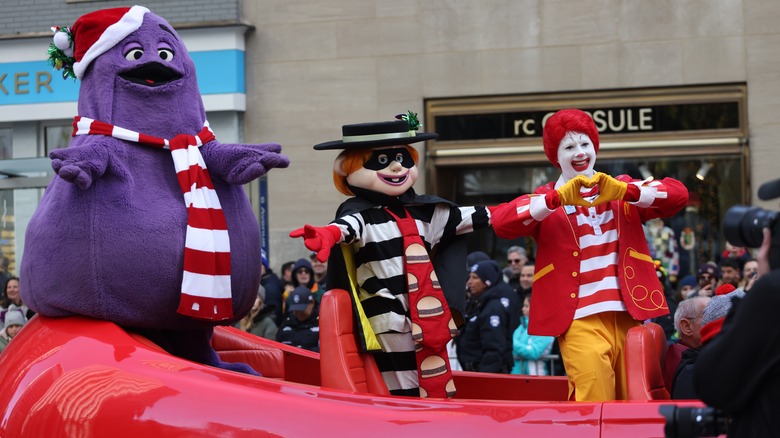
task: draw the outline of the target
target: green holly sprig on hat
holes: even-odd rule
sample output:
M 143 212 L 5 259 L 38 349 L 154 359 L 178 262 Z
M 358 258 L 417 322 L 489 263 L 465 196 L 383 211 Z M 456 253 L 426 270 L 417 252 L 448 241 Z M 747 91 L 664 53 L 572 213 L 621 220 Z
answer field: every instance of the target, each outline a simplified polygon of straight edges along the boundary
M 408 110 L 406 114 L 400 114 L 395 116 L 396 119 L 401 120 L 407 121 L 410 131 L 416 131 L 423 127 L 422 123 L 418 119 L 417 113 Z
M 69 27 L 63 27 L 55 26 L 50 29 L 54 32 L 53 41 L 49 46 L 47 52 L 48 56 L 48 60 L 55 69 L 61 70 L 63 79 L 71 78 L 76 79 L 76 76 L 73 67 L 76 60 L 73 56 L 73 48 L 74 44 L 73 37 Z

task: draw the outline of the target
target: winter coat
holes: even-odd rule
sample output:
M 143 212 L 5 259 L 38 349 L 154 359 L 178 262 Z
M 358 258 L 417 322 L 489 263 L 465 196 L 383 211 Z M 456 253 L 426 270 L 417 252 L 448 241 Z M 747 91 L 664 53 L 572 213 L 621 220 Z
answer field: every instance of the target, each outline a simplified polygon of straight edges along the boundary
M 477 304 L 473 313 L 467 316 L 465 326 L 461 335 L 458 339 L 458 358 L 464 370 L 471 371 L 503 373 L 508 373 L 513 366 L 512 351 L 511 328 L 513 324 L 509 305 L 502 304 L 502 299 L 507 300 L 502 291 L 495 286 L 488 289 L 476 298 Z
M 545 376 L 550 373 L 541 357 L 550 352 L 555 338 L 550 336 L 536 336 L 528 334 L 528 318 L 523 316 L 519 325 L 513 335 L 513 349 L 514 365 L 510 374 L 537 375 Z
M 719 333 L 703 346 L 694 368 L 694 380 L 696 392 L 700 399 L 709 405 L 721 409 L 733 419 L 729 428 L 729 437 L 780 437 L 780 423 L 777 419 L 778 406 L 780 406 L 780 326 L 777 322 L 777 314 L 780 304 L 780 270 L 775 269 L 758 280 L 742 300 L 734 300 L 731 309 Z
M 298 320 L 295 315 L 291 312 L 287 315 L 279 328 L 276 336 L 276 340 L 282 343 L 317 352 L 319 352 L 319 337 L 318 314 L 318 307 L 315 306 L 314 310 L 308 319 L 302 321 Z
M 254 319 L 253 327 L 248 332 L 267 339 L 275 340 L 278 330 L 277 326 L 273 319 L 275 312 L 275 308 L 271 307 L 264 307 Z
M 671 398 L 676 400 L 687 399 L 696 399 L 698 398 L 694 389 L 693 382 L 693 371 L 695 363 L 699 354 L 699 349 L 690 348 L 682 352 L 681 360 L 675 373 L 672 385 Z

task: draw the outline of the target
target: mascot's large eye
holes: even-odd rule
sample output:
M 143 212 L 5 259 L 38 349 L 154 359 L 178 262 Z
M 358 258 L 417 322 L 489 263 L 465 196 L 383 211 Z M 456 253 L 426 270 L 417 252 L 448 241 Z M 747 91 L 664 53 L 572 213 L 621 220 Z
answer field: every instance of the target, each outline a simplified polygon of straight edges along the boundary
M 125 54 L 125 58 L 128 60 L 133 61 L 138 60 L 143 56 L 144 52 L 141 48 L 135 48 L 130 50 Z
M 403 164 L 404 160 L 403 154 L 399 153 L 398 153 L 395 158 L 395 161 Z
M 383 165 L 387 164 L 389 160 L 387 155 L 383 154 L 382 154 L 377 157 L 378 162 Z
M 158 56 L 163 60 L 167 62 L 168 62 L 172 61 L 174 57 L 174 53 L 172 50 L 168 49 L 158 49 Z

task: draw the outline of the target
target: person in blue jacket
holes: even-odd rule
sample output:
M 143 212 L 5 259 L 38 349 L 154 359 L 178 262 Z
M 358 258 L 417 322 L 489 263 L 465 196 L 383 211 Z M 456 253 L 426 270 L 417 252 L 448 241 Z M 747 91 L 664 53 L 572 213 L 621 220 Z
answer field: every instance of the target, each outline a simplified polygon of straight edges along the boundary
M 530 295 L 526 295 L 523 302 L 522 313 L 520 324 L 513 334 L 513 349 L 514 365 L 510 374 L 537 375 L 543 376 L 549 374 L 546 366 L 543 360 L 541 360 L 542 356 L 550 353 L 555 338 L 551 336 L 536 336 L 528 334 L 528 316 L 530 312 Z

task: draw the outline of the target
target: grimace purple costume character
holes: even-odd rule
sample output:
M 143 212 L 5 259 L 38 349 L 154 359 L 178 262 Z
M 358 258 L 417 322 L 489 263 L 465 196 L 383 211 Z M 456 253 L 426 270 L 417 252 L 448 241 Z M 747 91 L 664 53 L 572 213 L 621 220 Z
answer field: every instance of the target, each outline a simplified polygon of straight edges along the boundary
M 50 61 L 67 76 L 81 80 L 74 137 L 69 147 L 50 153 L 56 174 L 28 225 L 21 274 L 23 301 L 40 314 L 53 317 L 80 315 L 108 320 L 144 335 L 171 353 L 200 363 L 253 373 L 247 365 L 222 363 L 210 345 L 214 325 L 236 322 L 251 309 L 260 283 L 261 252 L 259 226 L 241 186 L 276 168 L 290 165 L 278 144 L 220 144 L 209 127 L 196 79 L 195 66 L 181 38 L 166 20 L 141 6 L 100 10 L 81 16 L 71 28 L 55 28 L 54 42 L 49 49 Z

